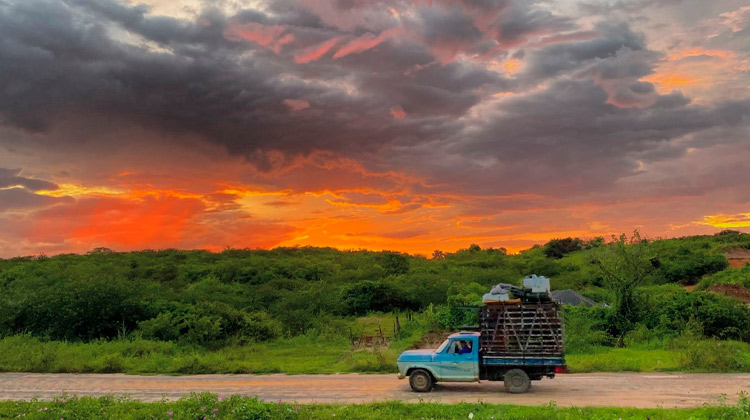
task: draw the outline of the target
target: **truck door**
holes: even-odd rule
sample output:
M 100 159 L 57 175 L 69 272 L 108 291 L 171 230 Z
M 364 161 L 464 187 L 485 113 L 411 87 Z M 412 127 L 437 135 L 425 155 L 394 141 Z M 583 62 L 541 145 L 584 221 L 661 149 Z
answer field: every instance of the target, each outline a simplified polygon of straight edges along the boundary
M 471 338 L 454 338 L 445 351 L 440 356 L 440 368 L 442 380 L 449 381 L 474 381 L 478 380 L 478 343 Z

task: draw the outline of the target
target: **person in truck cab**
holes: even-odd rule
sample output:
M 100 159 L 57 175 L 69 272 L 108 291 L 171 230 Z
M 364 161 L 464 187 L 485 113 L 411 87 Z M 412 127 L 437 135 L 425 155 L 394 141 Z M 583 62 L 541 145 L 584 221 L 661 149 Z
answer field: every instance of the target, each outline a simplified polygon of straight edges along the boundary
M 459 342 L 459 349 L 457 353 L 460 354 L 468 354 L 472 352 L 472 349 L 469 343 L 470 342 L 464 341 L 463 340 Z

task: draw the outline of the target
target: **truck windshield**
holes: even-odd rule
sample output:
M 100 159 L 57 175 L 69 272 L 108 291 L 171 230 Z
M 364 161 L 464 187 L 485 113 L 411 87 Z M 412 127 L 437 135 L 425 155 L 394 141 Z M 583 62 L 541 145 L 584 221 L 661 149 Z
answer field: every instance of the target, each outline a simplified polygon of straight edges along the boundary
M 450 339 L 446 339 L 435 351 L 437 353 L 441 353 L 448 345 L 450 341 Z

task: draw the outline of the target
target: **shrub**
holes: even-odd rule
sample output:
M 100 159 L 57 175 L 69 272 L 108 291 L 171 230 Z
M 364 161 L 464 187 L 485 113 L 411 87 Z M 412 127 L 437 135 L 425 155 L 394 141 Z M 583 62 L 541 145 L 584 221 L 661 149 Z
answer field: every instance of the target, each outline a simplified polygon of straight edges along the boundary
M 658 273 L 668 282 L 679 282 L 685 284 L 694 284 L 700 280 L 704 275 L 715 273 L 724 270 L 729 266 L 727 260 L 723 255 L 717 254 L 709 254 L 707 250 L 701 249 L 693 249 L 683 246 L 678 249 L 676 253 L 668 257 L 660 257 L 661 266 Z
M 614 338 L 608 333 L 608 320 L 611 316 L 612 311 L 610 308 L 594 307 L 590 308 L 584 307 L 570 306 L 566 305 L 563 312 L 565 325 L 564 333 L 565 347 L 567 353 L 585 353 L 594 351 L 597 346 L 612 346 L 615 342 Z
M 399 290 L 392 286 L 381 281 L 363 281 L 352 285 L 344 289 L 342 295 L 342 299 L 346 306 L 348 313 L 360 315 L 373 311 L 378 312 L 387 312 L 399 309 L 416 309 L 414 304 L 406 299 Z
M 690 319 L 694 319 L 701 324 L 705 335 L 711 337 L 722 339 L 733 339 L 750 340 L 750 309 L 734 299 L 705 292 L 694 292 L 690 293 L 682 291 L 663 303 L 656 309 L 662 322 L 666 320 L 676 326 L 686 325 Z
M 583 249 L 583 242 L 578 238 L 569 238 L 557 239 L 553 239 L 544 245 L 544 254 L 549 258 L 560 259 L 566 254 Z

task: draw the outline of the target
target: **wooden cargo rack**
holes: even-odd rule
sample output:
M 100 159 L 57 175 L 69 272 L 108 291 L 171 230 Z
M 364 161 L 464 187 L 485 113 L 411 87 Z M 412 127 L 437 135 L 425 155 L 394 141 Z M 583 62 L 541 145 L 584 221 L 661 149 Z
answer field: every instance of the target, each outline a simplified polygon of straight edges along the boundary
M 563 328 L 561 310 L 559 304 L 552 302 L 489 302 L 479 309 L 479 329 L 481 333 L 480 342 L 484 357 L 561 357 L 563 353 Z

